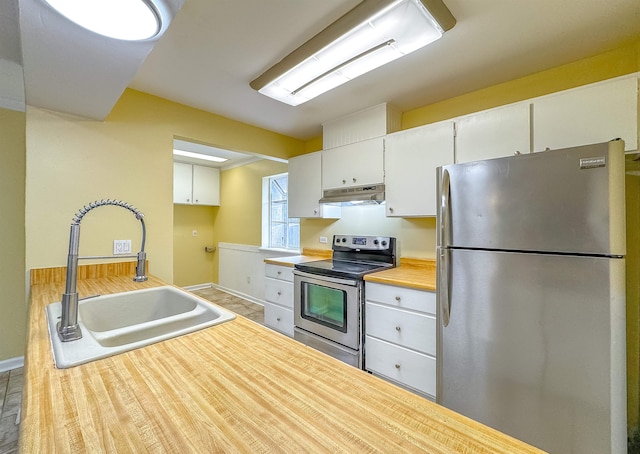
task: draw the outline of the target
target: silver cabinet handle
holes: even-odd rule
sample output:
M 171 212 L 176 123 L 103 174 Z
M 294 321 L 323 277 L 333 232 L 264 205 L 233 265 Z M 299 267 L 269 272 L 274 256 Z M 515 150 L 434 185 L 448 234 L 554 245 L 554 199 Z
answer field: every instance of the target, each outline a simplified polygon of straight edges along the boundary
M 398 333 L 399 332 L 401 331 L 401 327 L 400 326 L 396 326 L 395 329 Z
M 398 363 L 396 363 L 395 366 L 396 369 L 400 369 L 401 365 Z
M 356 183 L 357 179 L 356 181 L 356 178 L 353 178 L 353 183 Z
M 280 319 L 282 318 L 278 317 L 277 316 L 276 321 L 280 322 L 282 320 Z
M 401 297 L 400 296 L 396 296 L 395 299 L 398 303 L 399 302 L 401 301 Z
M 278 291 L 277 294 L 279 296 L 281 296 L 282 292 L 281 294 L 281 291 Z
M 343 184 L 346 184 L 346 180 L 344 178 L 342 181 Z
M 277 274 L 280 275 L 281 275 L 282 272 L 281 271 L 277 271 Z

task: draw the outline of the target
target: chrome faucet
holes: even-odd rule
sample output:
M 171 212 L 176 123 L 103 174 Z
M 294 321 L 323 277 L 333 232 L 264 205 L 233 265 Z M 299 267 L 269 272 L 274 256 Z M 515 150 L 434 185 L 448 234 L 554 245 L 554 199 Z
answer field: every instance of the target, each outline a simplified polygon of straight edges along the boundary
M 57 325 L 58 334 L 62 343 L 82 338 L 82 332 L 78 323 L 78 306 L 77 279 L 78 259 L 85 259 L 137 258 L 136 275 L 133 280 L 137 282 L 147 281 L 146 270 L 146 254 L 144 250 L 146 238 L 146 229 L 142 213 L 134 207 L 122 201 L 107 199 L 93 202 L 83 207 L 73 218 L 70 230 L 69 252 L 67 262 L 65 293 L 62 296 L 61 305 L 62 309 L 60 321 Z M 141 251 L 136 255 L 99 256 L 85 257 L 79 257 L 80 222 L 87 213 L 95 208 L 108 205 L 122 207 L 132 212 L 141 223 L 142 232 Z

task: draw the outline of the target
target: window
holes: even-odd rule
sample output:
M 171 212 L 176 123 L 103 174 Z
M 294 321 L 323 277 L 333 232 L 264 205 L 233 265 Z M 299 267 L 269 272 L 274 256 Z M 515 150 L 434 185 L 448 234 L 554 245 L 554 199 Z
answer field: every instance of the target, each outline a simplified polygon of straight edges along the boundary
M 263 247 L 298 250 L 300 246 L 300 223 L 298 218 L 288 218 L 288 174 L 284 173 L 263 178 L 263 226 L 262 239 Z

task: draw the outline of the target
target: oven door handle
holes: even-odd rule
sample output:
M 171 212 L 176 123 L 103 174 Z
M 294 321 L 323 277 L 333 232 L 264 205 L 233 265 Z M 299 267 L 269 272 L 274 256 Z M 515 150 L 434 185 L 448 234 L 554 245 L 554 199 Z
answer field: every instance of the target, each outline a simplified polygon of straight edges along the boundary
M 327 282 L 340 285 L 357 286 L 358 281 L 351 279 L 343 278 L 339 278 L 306 272 L 294 269 L 293 274 L 301 278 L 310 281 L 319 282 Z

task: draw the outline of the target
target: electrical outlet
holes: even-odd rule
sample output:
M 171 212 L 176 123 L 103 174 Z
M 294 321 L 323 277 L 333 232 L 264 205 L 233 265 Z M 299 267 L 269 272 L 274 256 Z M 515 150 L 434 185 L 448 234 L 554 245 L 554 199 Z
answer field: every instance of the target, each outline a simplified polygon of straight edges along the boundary
M 131 240 L 114 240 L 113 245 L 113 255 L 131 254 L 132 248 L 131 244 Z
M 320 236 L 322 237 L 319 238 L 319 242 L 325 244 L 327 243 L 327 237 Z
M 193 230 L 192 232 L 192 236 L 195 237 L 199 236 L 198 235 L 198 234 L 197 230 Z

